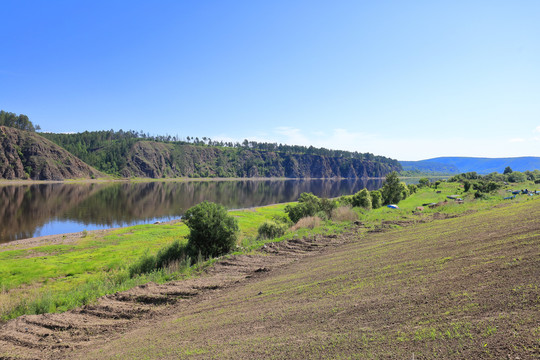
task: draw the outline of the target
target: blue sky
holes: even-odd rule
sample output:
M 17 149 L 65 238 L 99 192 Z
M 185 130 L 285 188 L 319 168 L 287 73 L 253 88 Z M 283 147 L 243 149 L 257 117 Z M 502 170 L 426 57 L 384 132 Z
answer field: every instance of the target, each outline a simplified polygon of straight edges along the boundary
M 378 154 L 402 160 L 416 160 L 439 156 L 540 156 L 540 1 L 219 1 L 44 1 L 2 0 L 1 5 L 0 109 L 27 115 L 45 131 L 68 132 L 109 129 L 140 130 L 153 134 L 207 137 L 226 140 L 253 140 L 317 146 Z

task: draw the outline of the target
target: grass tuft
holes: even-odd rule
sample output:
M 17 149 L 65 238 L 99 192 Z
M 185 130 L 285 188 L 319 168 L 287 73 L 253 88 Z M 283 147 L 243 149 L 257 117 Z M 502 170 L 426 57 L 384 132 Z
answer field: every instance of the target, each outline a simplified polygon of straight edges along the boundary
M 320 226 L 321 224 L 321 220 L 319 217 L 315 216 L 308 216 L 310 217 L 305 217 L 300 219 L 296 224 L 291 227 L 291 231 L 296 231 L 299 229 L 304 228 L 313 229 Z
M 337 208 L 332 211 L 331 218 L 333 221 L 340 222 L 350 221 L 351 222 L 358 220 L 358 214 L 349 206 L 342 206 Z

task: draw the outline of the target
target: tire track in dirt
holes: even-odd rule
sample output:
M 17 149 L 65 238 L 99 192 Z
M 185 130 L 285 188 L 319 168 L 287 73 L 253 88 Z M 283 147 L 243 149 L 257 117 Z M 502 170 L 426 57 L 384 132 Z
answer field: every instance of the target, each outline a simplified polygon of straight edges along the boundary
M 354 235 L 354 231 L 347 234 L 323 236 L 319 235 L 311 237 L 279 242 L 268 243 L 252 254 L 227 256 L 222 258 L 202 273 L 198 278 L 176 281 L 164 284 L 148 283 L 123 292 L 116 293 L 99 298 L 96 303 L 62 313 L 37 315 L 24 315 L 10 321 L 0 327 L 0 359 L 55 359 L 68 357 L 72 351 L 107 341 L 138 326 L 142 322 L 149 319 L 155 319 L 173 312 L 179 307 L 185 307 L 211 293 L 265 273 L 303 257 L 320 251 L 326 247 L 349 242 Z

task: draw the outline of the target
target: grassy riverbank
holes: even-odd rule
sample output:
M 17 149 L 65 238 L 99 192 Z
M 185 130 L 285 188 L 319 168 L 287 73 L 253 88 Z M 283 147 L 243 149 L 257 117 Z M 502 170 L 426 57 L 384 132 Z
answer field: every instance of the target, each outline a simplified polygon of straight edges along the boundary
M 26 314 L 62 311 L 88 303 L 102 295 L 126 289 L 149 281 L 160 282 L 193 276 L 202 268 L 209 265 L 213 261 L 201 261 L 189 267 L 185 264 L 177 264 L 173 267 L 131 278 L 127 270 L 129 265 L 146 253 L 155 254 L 159 249 L 175 240 L 184 241 L 189 229 L 182 222 L 174 224 L 142 225 L 114 230 L 104 233 L 81 234 L 80 240 L 66 244 L 43 244 L 29 248 L 12 246 L 0 250 L 0 313 L 3 320 Z M 400 209 L 382 208 L 370 211 L 357 209 L 364 231 L 398 227 L 405 224 L 426 221 L 430 219 L 486 210 L 503 203 L 533 201 L 532 197 L 520 196 L 510 201 L 503 201 L 504 189 L 486 199 L 475 200 L 472 194 L 464 194 L 458 183 L 442 183 L 438 189 L 425 188 L 400 203 Z M 284 204 L 231 212 L 239 221 L 241 231 L 238 252 L 248 252 L 262 245 L 264 241 L 256 240 L 257 228 L 264 222 L 276 216 L 284 216 Z M 321 226 L 312 230 L 303 229 L 288 232 L 276 241 L 304 236 L 308 232 L 333 233 L 344 231 L 351 223 L 323 222 Z M 445 202 L 446 195 L 458 194 L 466 200 L 462 205 L 452 201 Z M 413 213 L 416 207 L 428 203 L 437 203 L 437 206 Z M 529 186 L 531 184 L 519 184 L 518 188 Z
M 82 233 L 79 240 L 66 244 L 45 244 L 29 248 L 17 248 L 17 244 L 4 246 L 8 249 L 0 252 L 0 311 L 2 319 L 8 319 L 26 313 L 36 313 L 62 311 L 86 303 L 104 294 L 122 290 L 149 281 L 161 282 L 176 278 L 189 276 L 197 267 L 180 272 L 160 271 L 130 279 L 127 270 L 128 265 L 146 253 L 154 253 L 163 246 L 177 239 L 184 241 L 189 229 L 181 222 L 174 224 L 155 224 L 141 225 L 113 230 L 103 233 Z M 283 212 L 284 205 L 275 205 L 262 208 L 230 212 L 239 219 L 241 232 L 239 241 L 250 245 L 257 232 L 258 225 L 275 215 Z

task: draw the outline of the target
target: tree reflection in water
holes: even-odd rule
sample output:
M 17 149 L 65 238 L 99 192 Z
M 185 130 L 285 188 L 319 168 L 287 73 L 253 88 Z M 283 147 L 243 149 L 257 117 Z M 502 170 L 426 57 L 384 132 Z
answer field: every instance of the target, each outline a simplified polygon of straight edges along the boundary
M 206 181 L 122 183 L 60 184 L 11 185 L 0 187 L 0 242 L 7 242 L 18 239 L 69 232 L 130 225 L 165 219 L 179 218 L 189 207 L 206 200 L 218 203 L 232 209 L 260 206 L 297 200 L 301 192 L 311 192 L 320 197 L 336 197 L 357 192 L 365 187 L 372 190 L 382 187 L 382 180 L 371 180 L 359 179 L 337 180 L 326 179 L 324 180 L 256 180 Z

